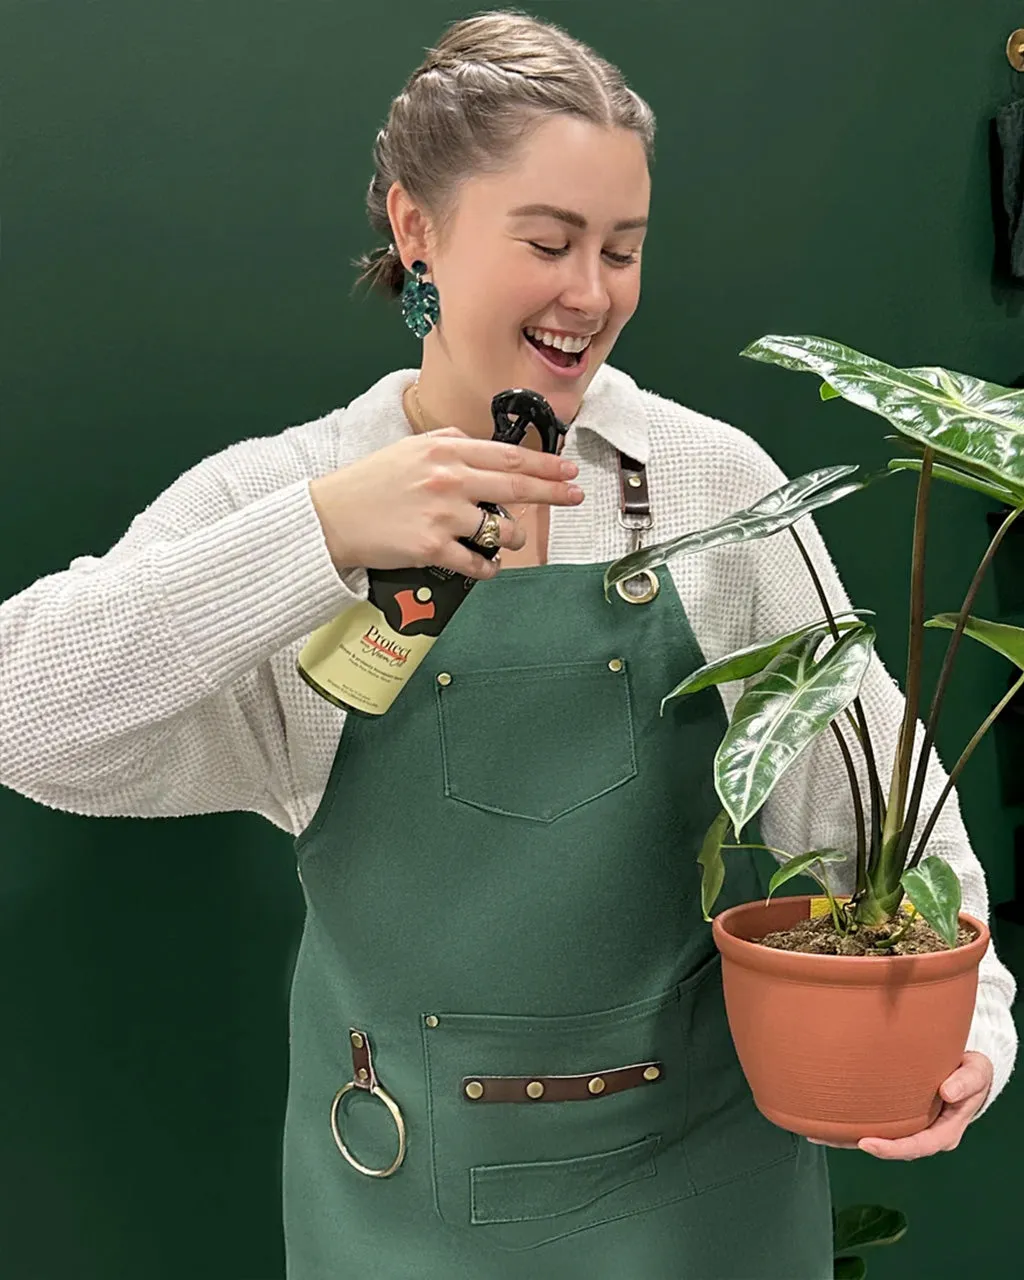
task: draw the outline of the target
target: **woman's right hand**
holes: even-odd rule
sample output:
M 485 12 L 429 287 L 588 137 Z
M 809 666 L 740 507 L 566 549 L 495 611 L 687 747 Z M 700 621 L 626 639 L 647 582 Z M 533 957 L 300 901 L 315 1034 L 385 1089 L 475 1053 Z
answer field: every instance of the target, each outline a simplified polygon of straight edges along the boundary
M 494 577 L 500 566 L 457 542 L 458 537 L 473 537 L 484 514 L 476 504 L 484 500 L 506 507 L 521 503 L 575 506 L 583 500 L 582 490 L 570 483 L 579 470 L 573 462 L 534 449 L 470 437 L 454 426 L 407 437 L 310 482 L 309 488 L 333 562 L 338 569 L 358 567 L 383 569 L 435 565 L 478 579 Z M 521 549 L 526 539 L 516 520 L 501 518 L 501 547 Z

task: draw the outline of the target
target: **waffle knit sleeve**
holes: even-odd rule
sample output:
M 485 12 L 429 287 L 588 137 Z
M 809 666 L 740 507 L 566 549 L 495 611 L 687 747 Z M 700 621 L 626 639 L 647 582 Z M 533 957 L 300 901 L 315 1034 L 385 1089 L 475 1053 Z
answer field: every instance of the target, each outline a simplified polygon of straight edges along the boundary
M 764 843 L 789 853 L 830 847 L 853 851 L 856 847 L 854 808 L 846 772 L 832 733 L 822 734 L 780 781 L 760 814 Z M 751 641 L 779 634 L 823 616 L 811 578 L 791 534 L 787 531 L 748 545 L 755 562 Z M 994 1082 L 985 1106 L 989 1106 L 1005 1085 L 1014 1065 L 1018 1039 L 1011 1011 L 1016 982 L 990 945 L 981 963 L 976 1008 L 967 1048 L 987 1054 L 994 1066 Z M 971 847 L 954 791 L 948 798 L 929 841 L 929 852 L 945 859 L 957 873 L 963 892 L 963 909 L 981 920 L 988 921 L 988 895 L 984 871 Z M 876 655 L 863 682 L 861 696 L 875 751 L 883 792 L 887 792 L 905 702 L 896 682 Z M 833 613 L 849 609 L 851 604 L 818 530 L 809 516 L 795 526 L 820 578 Z M 784 474 L 752 440 L 748 462 L 757 471 L 760 496 L 786 482 Z M 948 778 L 933 749 L 930 755 L 918 834 Z M 851 892 L 855 867 L 852 858 L 829 877 L 835 891 Z M 869 791 L 861 754 L 854 743 L 852 748 L 865 809 L 869 813 Z M 917 754 L 919 758 L 924 729 L 917 723 Z
M 121 540 L 102 557 L 82 556 L 0 604 L 0 783 L 44 805 L 82 815 L 155 817 L 237 810 L 255 811 L 289 831 L 294 784 L 287 774 L 283 719 L 267 661 L 274 652 L 321 624 L 365 591 L 365 571 L 338 573 L 331 561 L 300 465 L 281 465 L 281 444 L 248 439 L 206 459 L 179 477 L 134 519 Z

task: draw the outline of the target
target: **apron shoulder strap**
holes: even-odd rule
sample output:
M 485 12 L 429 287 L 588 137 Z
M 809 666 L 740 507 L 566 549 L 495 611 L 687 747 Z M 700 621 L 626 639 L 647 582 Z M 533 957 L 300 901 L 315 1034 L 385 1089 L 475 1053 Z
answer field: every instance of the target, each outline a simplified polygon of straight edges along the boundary
M 647 478 L 646 466 L 619 450 L 620 506 L 619 521 L 622 526 L 634 532 L 634 550 L 638 549 L 642 540 L 642 531 L 650 529 L 653 524 Z

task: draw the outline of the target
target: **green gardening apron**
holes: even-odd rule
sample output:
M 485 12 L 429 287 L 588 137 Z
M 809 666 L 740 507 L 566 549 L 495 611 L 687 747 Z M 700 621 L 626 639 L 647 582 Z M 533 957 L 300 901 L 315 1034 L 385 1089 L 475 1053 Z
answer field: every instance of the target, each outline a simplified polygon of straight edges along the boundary
M 292 990 L 290 1085 L 285 1128 L 284 1209 L 289 1280 L 819 1280 L 832 1276 L 830 1204 L 824 1151 L 770 1124 L 754 1108 L 727 1030 L 717 954 L 700 908 L 697 852 L 717 809 L 711 762 L 726 722 L 716 689 L 658 707 L 667 690 L 704 661 L 668 571 L 659 570 L 661 591 L 646 605 L 603 596 L 604 563 L 509 568 L 475 587 L 386 716 L 347 719 L 322 804 L 296 844 L 307 912 Z M 355 1086 L 333 1111 L 339 1136 L 355 1164 L 343 1157 L 331 1126 L 332 1102 L 341 1087 L 367 1071 L 369 1045 L 374 1079 L 399 1111 L 408 1143 L 403 1162 L 386 1177 L 398 1149 L 396 1119 L 382 1098 Z M 731 903 L 764 893 L 748 854 L 731 856 L 726 892 Z

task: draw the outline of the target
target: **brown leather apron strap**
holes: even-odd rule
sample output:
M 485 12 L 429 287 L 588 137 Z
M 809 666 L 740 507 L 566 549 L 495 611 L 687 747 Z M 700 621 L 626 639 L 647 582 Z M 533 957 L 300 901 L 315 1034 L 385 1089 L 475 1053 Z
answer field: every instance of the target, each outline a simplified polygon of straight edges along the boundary
M 645 464 L 641 463 L 620 451 L 618 452 L 620 481 L 620 505 L 623 516 L 646 518 L 647 522 L 638 527 L 650 527 L 650 504 L 646 468 Z
M 653 527 L 646 466 L 620 450 L 618 454 L 620 486 L 620 509 L 618 516 L 619 524 L 633 533 L 630 553 L 639 552 L 643 543 L 643 533 Z M 647 604 L 657 596 L 660 586 L 656 573 L 649 569 L 644 569 L 631 578 L 616 584 L 615 590 L 621 598 L 631 604 Z
M 369 1039 L 365 1033 L 356 1028 L 350 1028 L 350 1040 L 352 1049 L 353 1071 L 353 1082 L 356 1087 L 371 1091 L 378 1083 L 373 1065 L 371 1049 Z
M 619 1068 L 575 1075 L 535 1076 L 466 1076 L 462 1082 L 462 1094 L 465 1099 L 478 1103 L 510 1103 L 590 1101 L 632 1088 L 657 1082 L 664 1076 L 662 1063 L 651 1061 Z

